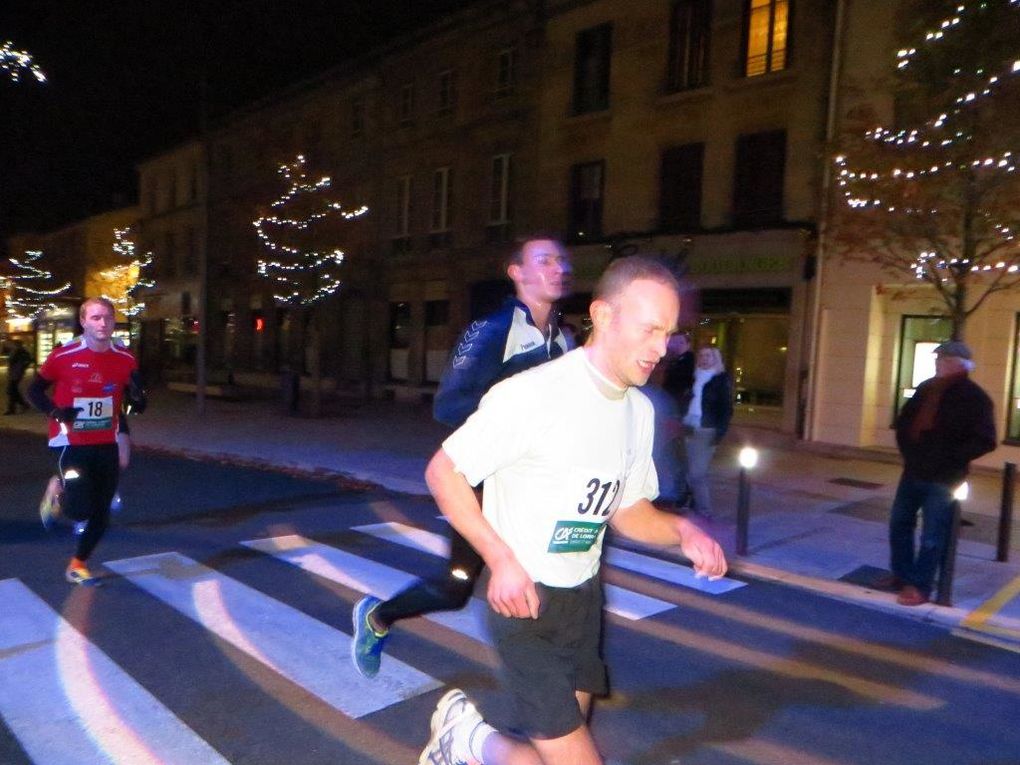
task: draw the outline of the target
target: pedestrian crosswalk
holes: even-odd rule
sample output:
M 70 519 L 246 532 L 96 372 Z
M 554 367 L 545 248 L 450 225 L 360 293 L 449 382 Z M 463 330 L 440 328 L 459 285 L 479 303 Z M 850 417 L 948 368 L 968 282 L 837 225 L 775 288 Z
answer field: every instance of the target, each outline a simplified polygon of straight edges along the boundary
M 186 726 L 176 716 L 19 580 L 0 581 L 0 600 L 3 604 L 0 628 L 0 715 L 31 759 L 41 765 L 77 765 L 104 762 L 216 765 L 228 762 Z
M 222 756 L 89 639 L 20 580 L 0 580 L 0 716 L 30 760 L 41 765 L 108 763 L 226 763 Z M 349 659 L 351 634 L 305 613 L 298 604 L 289 604 L 179 552 L 164 552 L 103 562 L 124 581 L 246 655 L 252 660 L 317 698 L 347 719 L 358 720 L 441 687 L 444 683 L 429 672 L 388 655 L 377 678 L 368 681 L 355 672 Z M 385 599 L 414 581 L 415 574 L 357 553 L 364 545 L 329 545 L 296 533 L 242 541 L 243 548 L 282 562 L 299 572 Z M 708 589 L 685 566 L 614 547 L 608 554 L 609 564 L 718 595 L 741 585 L 739 581 L 721 580 Z M 378 547 L 399 546 L 438 556 L 446 555 L 444 536 L 397 522 L 357 526 L 354 531 Z M 607 609 L 625 620 L 641 621 L 674 609 L 674 604 L 627 588 L 607 585 Z M 427 615 L 430 622 L 484 645 L 489 641 L 482 625 L 485 601 L 475 597 L 463 611 Z

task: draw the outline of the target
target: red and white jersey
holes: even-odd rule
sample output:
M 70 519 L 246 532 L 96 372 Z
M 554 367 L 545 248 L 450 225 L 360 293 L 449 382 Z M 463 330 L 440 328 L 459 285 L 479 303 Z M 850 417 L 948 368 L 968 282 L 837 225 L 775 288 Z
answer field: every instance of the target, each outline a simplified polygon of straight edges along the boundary
M 99 352 L 89 349 L 83 338 L 78 338 L 51 352 L 38 372 L 41 377 L 55 386 L 53 401 L 57 407 L 77 407 L 81 409 L 74 424 L 69 426 L 67 434 L 61 433 L 60 424 L 51 419 L 49 425 L 49 446 L 84 445 L 115 443 L 119 416 L 124 390 L 137 366 L 134 356 L 123 347 L 113 343 L 109 350 Z

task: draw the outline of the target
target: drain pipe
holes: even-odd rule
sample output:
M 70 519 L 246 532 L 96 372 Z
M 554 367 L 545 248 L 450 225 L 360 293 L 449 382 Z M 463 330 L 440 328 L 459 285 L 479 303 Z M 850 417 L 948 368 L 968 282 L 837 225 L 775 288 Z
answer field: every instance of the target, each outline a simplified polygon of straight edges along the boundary
M 846 0 L 837 0 L 836 6 L 832 61 L 830 71 L 825 132 L 824 156 L 821 181 L 818 223 L 815 250 L 815 270 L 811 304 L 811 330 L 809 334 L 809 346 L 807 376 L 807 387 L 804 441 L 813 441 L 816 435 L 817 391 L 818 376 L 817 369 L 820 339 L 821 298 L 828 227 L 830 187 L 832 178 L 831 159 L 828 154 L 836 129 L 839 87 L 842 67 Z

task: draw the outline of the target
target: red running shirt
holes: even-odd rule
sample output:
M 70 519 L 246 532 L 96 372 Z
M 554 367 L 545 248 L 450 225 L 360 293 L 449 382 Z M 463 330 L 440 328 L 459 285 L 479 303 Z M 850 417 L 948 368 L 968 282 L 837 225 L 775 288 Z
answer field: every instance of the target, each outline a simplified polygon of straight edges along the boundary
M 129 384 L 131 373 L 138 368 L 134 356 L 124 348 L 114 345 L 107 351 L 97 352 L 89 349 L 83 339 L 79 338 L 51 352 L 38 372 L 41 377 L 55 386 L 53 400 L 56 407 L 79 406 L 82 410 L 66 435 L 61 432 L 59 422 L 49 419 L 49 446 L 115 444 L 118 420 L 124 389 Z

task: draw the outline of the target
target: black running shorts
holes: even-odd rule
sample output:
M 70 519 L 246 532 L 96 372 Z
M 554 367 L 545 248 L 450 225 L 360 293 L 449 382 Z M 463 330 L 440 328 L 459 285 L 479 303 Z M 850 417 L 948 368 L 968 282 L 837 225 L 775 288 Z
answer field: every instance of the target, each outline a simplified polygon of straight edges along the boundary
M 505 618 L 488 609 L 488 626 L 502 663 L 502 674 L 506 689 L 513 698 L 512 727 L 533 739 L 554 739 L 568 734 L 585 722 L 576 700 L 575 691 L 583 691 L 598 696 L 608 693 L 607 672 L 601 656 L 602 590 L 597 577 L 575 588 L 555 588 L 537 584 L 540 601 L 539 619 Z

